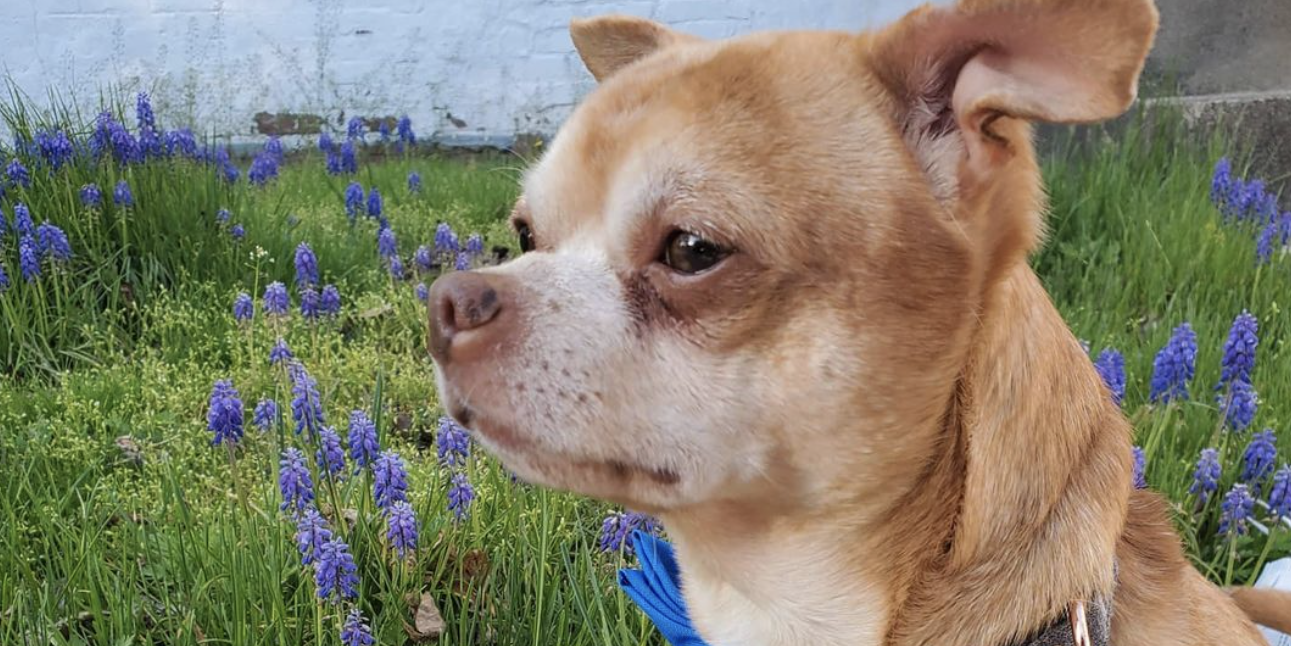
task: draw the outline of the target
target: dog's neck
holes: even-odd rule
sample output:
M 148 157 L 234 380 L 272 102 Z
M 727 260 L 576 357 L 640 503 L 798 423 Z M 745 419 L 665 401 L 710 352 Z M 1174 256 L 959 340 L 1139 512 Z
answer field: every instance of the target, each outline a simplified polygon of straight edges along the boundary
M 1012 643 L 1056 617 L 1066 603 L 1113 588 L 1111 564 L 1124 521 L 1130 484 L 1128 426 L 1112 405 L 1083 353 L 1030 268 L 1019 264 L 990 293 L 957 389 L 939 429 L 914 429 L 930 438 L 928 467 L 892 484 L 894 502 L 884 509 L 859 514 L 851 507 L 770 516 L 736 505 L 715 505 L 664 516 L 682 565 L 684 592 L 700 633 L 715 646 L 783 646 L 809 644 L 865 646 L 923 644 L 979 646 Z

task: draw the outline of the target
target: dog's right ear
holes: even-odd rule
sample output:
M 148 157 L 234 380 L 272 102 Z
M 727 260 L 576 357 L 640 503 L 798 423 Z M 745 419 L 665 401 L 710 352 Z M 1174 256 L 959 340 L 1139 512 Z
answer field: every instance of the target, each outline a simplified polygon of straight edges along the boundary
M 570 26 L 571 37 L 580 56 L 595 79 L 600 83 L 620 69 L 655 52 L 674 44 L 699 41 L 697 37 L 673 31 L 665 26 L 647 19 L 618 15 L 612 15 L 586 19 L 573 19 Z

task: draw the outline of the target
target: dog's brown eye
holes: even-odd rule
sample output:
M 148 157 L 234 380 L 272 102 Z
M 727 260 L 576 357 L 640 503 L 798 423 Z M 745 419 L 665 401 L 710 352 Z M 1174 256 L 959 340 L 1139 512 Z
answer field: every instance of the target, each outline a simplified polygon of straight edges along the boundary
M 728 251 L 717 244 L 692 233 L 678 230 L 672 233 L 665 244 L 661 262 L 677 272 L 685 274 L 696 274 L 712 268 L 728 255 Z
M 535 245 L 534 241 L 534 237 L 530 227 L 527 223 L 520 221 L 515 226 L 519 241 L 519 245 L 522 253 L 526 253 L 533 250 Z

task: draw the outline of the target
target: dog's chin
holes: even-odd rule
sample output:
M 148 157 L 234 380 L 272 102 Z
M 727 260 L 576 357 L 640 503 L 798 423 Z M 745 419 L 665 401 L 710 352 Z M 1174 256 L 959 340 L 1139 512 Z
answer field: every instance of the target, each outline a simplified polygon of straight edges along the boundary
M 496 457 L 520 479 L 528 483 L 567 491 L 624 505 L 638 511 L 661 513 L 673 507 L 679 497 L 682 478 L 676 471 L 638 463 L 629 460 L 603 459 L 554 451 L 544 446 L 540 439 L 526 434 L 515 425 L 501 420 L 489 411 L 450 396 L 447 389 L 440 389 L 445 395 L 444 403 L 451 417 L 468 430 L 483 448 Z

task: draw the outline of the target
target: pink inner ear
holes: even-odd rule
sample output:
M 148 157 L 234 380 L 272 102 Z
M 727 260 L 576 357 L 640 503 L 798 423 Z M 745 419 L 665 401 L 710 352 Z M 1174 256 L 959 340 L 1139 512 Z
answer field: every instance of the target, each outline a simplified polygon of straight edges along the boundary
M 1063 122 L 1088 120 L 1090 113 L 1099 113 L 1105 92 L 1077 68 L 1079 61 L 1073 57 L 1064 57 L 1061 52 L 1041 53 L 1038 47 L 1027 47 L 1033 43 L 1018 42 L 1011 53 L 992 47 L 980 51 L 964 65 L 955 83 L 952 104 L 963 128 L 976 131 L 983 119 L 997 113 L 1024 119 Z

